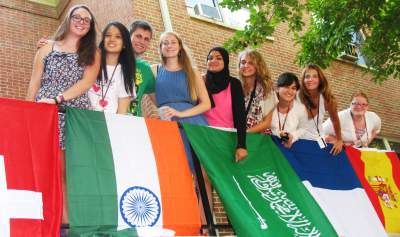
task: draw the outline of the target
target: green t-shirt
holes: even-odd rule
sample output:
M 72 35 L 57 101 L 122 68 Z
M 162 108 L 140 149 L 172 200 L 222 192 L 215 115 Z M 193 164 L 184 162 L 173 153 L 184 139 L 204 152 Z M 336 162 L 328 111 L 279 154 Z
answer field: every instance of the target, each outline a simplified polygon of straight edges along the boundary
M 131 105 L 131 113 L 137 116 L 142 116 L 141 105 L 141 101 L 144 94 L 148 94 L 156 92 L 155 91 L 155 80 L 150 65 L 145 61 L 141 59 L 136 59 L 136 72 L 135 81 L 136 95 L 136 99 Z

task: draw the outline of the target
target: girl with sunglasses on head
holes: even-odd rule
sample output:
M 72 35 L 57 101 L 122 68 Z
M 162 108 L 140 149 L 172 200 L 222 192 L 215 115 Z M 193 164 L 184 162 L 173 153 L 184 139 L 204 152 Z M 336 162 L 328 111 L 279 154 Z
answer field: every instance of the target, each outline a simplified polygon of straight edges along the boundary
M 94 16 L 88 7 L 83 5 L 76 5 L 69 10 L 54 36 L 54 41 L 45 45 L 38 50 L 34 58 L 32 75 L 27 94 L 26 99 L 30 101 L 37 101 L 42 103 L 57 104 L 84 109 L 90 109 L 90 104 L 89 99 L 86 93 L 95 81 L 99 70 L 100 60 L 100 54 L 97 50 L 96 43 L 96 33 Z M 65 113 L 59 114 L 59 134 L 62 179 L 63 193 L 65 199 L 65 145 L 64 131 L 65 123 Z M 67 208 L 64 201 L 62 223 L 68 223 Z
M 276 90 L 277 96 L 279 101 L 276 107 L 272 112 L 271 130 L 273 134 L 279 137 L 282 143 L 286 148 L 290 148 L 294 142 L 295 142 L 302 136 L 305 131 L 301 125 L 307 118 L 307 113 L 306 109 L 303 104 L 296 100 L 297 91 L 300 89 L 300 84 L 298 79 L 296 75 L 287 71 L 286 73 L 280 74 L 276 83 Z
M 361 92 L 354 93 L 351 98 L 351 102 L 349 108 L 339 112 L 339 118 L 342 129 L 341 134 L 345 145 L 348 145 L 358 147 L 367 147 L 379 133 L 381 128 L 381 120 L 377 114 L 368 110 L 369 106 L 369 102 L 368 98 L 366 94 L 360 91 Z M 333 127 L 332 122 L 329 118 L 328 120 L 323 123 L 323 129 L 326 136 L 326 140 L 329 142 L 335 142 L 336 138 L 336 134 Z
M 133 51 L 129 33 L 125 26 L 119 22 L 113 21 L 108 24 L 103 31 L 102 35 L 102 39 L 99 46 L 101 53 L 101 68 L 96 82 L 91 88 L 88 93 L 91 105 L 94 110 L 114 113 L 125 114 L 128 112 L 133 92 L 133 78 L 135 74 L 135 57 Z
M 244 94 L 247 132 L 271 134 L 270 128 L 271 118 L 271 112 L 275 107 L 278 102 L 276 95 L 273 91 L 273 85 L 269 70 L 264 59 L 261 54 L 253 49 L 247 49 L 239 54 L 239 77 L 242 82 Z
M 333 144 L 333 147 L 330 151 L 331 154 L 336 155 L 342 151 L 343 147 L 343 141 L 340 132 L 341 128 L 337 110 L 337 103 L 327 79 L 318 65 L 310 64 L 304 68 L 301 77 L 301 85 L 299 94 L 301 102 L 304 104 L 307 110 L 308 118 L 301 126 L 305 127 L 305 132 L 301 138 L 304 139 L 313 140 L 317 141 L 321 148 L 321 149 L 327 147 L 322 128 L 325 111 L 327 110 L 332 121 L 335 132 L 338 134 L 337 139 Z

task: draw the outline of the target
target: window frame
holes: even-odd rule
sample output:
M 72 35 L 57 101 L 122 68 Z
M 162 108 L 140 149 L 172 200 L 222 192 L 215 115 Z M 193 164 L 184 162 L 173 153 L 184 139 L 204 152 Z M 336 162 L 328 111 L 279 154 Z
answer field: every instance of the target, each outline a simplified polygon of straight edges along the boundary
M 338 60 L 345 62 L 352 63 L 350 64 L 356 65 L 363 68 L 368 68 L 366 64 L 367 57 L 366 59 L 364 55 L 363 56 L 360 50 L 360 47 L 365 39 L 365 35 L 362 31 L 361 29 L 357 32 L 353 32 L 353 34 L 357 34 L 362 38 L 359 43 L 357 40 L 352 39 L 352 40 L 348 45 L 349 48 L 354 47 L 355 54 L 357 54 L 356 58 L 353 60 L 348 58 L 355 57 L 351 54 L 348 54 L 345 50 L 338 58 Z M 361 61 L 365 62 L 364 63 L 359 62 Z M 356 37 L 355 37 L 356 39 L 358 38 Z
M 222 0 L 210 0 L 213 2 L 214 6 L 218 11 L 221 17 L 221 20 L 210 18 L 204 16 L 198 15 L 194 12 L 194 6 L 192 7 L 187 4 L 186 0 L 185 0 L 185 4 L 187 9 L 187 11 L 190 17 L 205 21 L 219 25 L 228 28 L 235 30 L 243 30 L 245 26 L 241 26 L 230 24 L 230 23 L 226 15 L 226 11 L 222 10 L 226 8 L 222 8 L 219 4 Z M 249 19 L 250 13 L 249 11 L 248 19 L 247 17 L 246 21 Z M 233 12 L 228 9 L 228 11 Z

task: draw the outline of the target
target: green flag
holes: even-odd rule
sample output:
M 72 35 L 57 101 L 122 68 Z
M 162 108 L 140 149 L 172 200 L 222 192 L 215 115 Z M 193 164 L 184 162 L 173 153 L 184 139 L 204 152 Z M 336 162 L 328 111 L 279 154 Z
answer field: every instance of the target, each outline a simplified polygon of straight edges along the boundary
M 238 236 L 324 236 L 331 237 L 338 236 L 334 229 L 318 205 L 302 183 L 278 148 L 273 142 L 270 136 L 255 134 L 248 134 L 247 140 L 249 156 L 239 163 L 234 162 L 234 154 L 237 136 L 233 133 L 195 125 L 183 124 L 185 131 L 193 148 L 224 204 L 225 209 L 237 235 Z

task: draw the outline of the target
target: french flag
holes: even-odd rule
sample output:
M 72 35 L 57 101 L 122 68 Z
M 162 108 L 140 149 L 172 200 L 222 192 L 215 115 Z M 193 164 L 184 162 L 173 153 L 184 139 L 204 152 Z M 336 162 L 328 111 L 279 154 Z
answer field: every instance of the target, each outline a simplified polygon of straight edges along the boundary
M 280 148 L 306 187 L 320 206 L 337 232 L 339 236 L 348 237 L 373 237 L 388 236 L 366 193 L 352 167 L 344 151 L 334 157 L 329 152 L 332 148 L 332 144 L 321 150 L 316 141 L 300 140 L 293 144 L 292 149 L 287 149 L 282 146 Z

